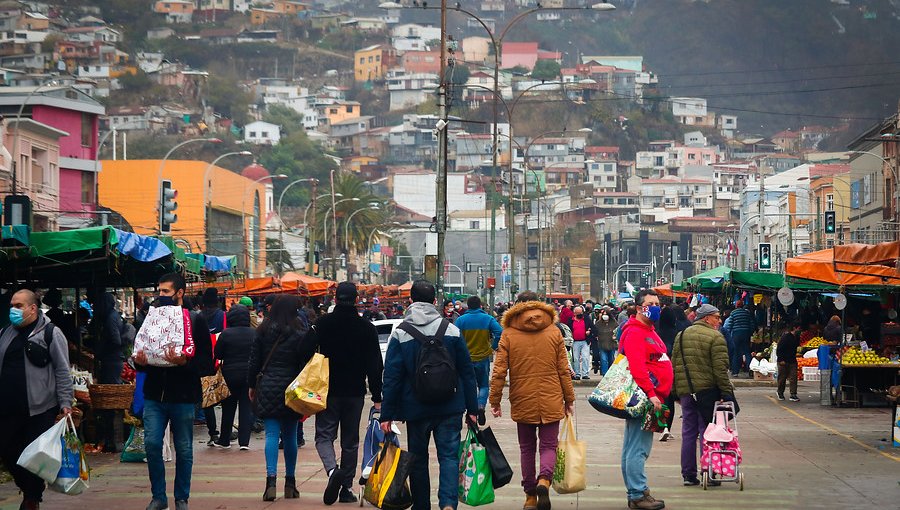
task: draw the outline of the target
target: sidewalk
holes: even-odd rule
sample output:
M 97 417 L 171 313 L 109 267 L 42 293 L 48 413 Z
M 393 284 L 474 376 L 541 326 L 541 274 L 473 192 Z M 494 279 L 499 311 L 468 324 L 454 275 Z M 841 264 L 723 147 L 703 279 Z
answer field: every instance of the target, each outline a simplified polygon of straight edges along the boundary
M 900 497 L 900 449 L 892 449 L 889 440 L 890 413 L 888 409 L 835 409 L 818 405 L 818 383 L 800 383 L 800 403 L 777 402 L 771 388 L 751 387 L 737 389 L 742 411 L 737 420 L 744 457 L 745 489 L 742 493 L 734 483 L 704 491 L 698 487 L 682 487 L 679 463 L 680 437 L 666 443 L 655 442 L 647 467 L 653 495 L 666 501 L 667 508 L 744 510 L 782 508 L 895 508 Z M 259 434 L 251 441 L 251 451 L 215 450 L 205 445 L 205 427 L 197 427 L 191 500 L 192 510 L 285 509 L 291 508 L 324 509 L 321 498 L 326 478 L 315 452 L 312 422 L 305 425 L 307 445 L 300 450 L 297 473 L 301 499 L 267 503 L 260 500 L 264 484 L 263 440 Z M 588 489 L 577 495 L 557 496 L 550 491 L 554 509 L 627 509 L 619 462 L 623 429 L 623 421 L 596 413 L 585 400 L 592 387 L 579 385 L 577 407 L 579 436 L 588 442 Z M 144 509 L 149 500 L 149 484 L 145 464 L 121 464 L 111 455 L 91 455 L 89 461 L 93 469 L 90 491 L 75 498 L 50 492 L 45 493 L 44 509 Z M 518 476 L 519 462 L 515 428 L 504 408 L 505 417 L 490 422 Z M 517 479 L 497 491 L 496 502 L 488 507 L 506 510 L 521 509 L 523 498 Z M 20 500 L 14 483 L 0 484 L 0 510 L 16 510 Z M 168 466 L 169 492 L 171 496 L 174 463 Z M 333 508 L 349 510 L 357 505 L 337 504 Z M 675 435 L 680 435 L 680 420 L 676 420 Z M 432 472 L 436 471 L 432 452 Z M 279 474 L 279 497 L 282 478 Z

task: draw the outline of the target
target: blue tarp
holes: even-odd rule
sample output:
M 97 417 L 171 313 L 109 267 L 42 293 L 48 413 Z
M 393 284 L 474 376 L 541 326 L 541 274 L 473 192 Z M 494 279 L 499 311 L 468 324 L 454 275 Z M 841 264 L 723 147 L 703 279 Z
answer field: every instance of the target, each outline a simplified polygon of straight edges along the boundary
M 119 253 L 129 256 L 141 262 L 151 262 L 173 254 L 171 250 L 157 238 L 144 236 L 116 229 L 116 233 L 118 237 L 118 242 L 117 249 Z
M 235 257 L 222 257 L 207 255 L 205 257 L 204 269 L 213 272 L 230 272 L 232 268 L 232 262 Z

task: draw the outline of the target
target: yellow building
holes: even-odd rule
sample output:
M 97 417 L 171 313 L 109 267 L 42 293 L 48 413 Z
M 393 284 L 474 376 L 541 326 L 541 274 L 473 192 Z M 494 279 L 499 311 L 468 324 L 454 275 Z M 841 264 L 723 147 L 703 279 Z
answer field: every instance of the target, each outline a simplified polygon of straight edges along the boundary
M 383 51 L 381 45 L 374 45 L 369 47 L 359 50 L 354 53 L 354 68 L 356 81 L 373 81 L 382 79 L 384 74 L 384 64 L 382 61 L 382 55 Z
M 168 159 L 162 167 L 162 179 L 170 180 L 177 193 L 177 222 L 172 225 L 171 234 L 175 239 L 184 240 L 196 252 L 219 256 L 237 255 L 238 268 L 252 277 L 263 276 L 266 269 L 264 224 L 271 207 L 271 184 L 256 183 L 251 179 L 217 166 L 211 166 L 206 162 Z M 160 160 L 104 160 L 99 175 L 99 203 L 121 215 L 137 234 L 157 234 L 159 221 L 158 212 L 159 198 Z M 204 174 L 209 177 L 204 187 Z M 209 205 L 204 209 L 204 199 Z
M 360 117 L 360 103 L 353 101 L 336 100 L 331 104 L 327 104 L 318 106 L 320 116 L 326 119 L 329 126 L 348 120 Z
M 283 14 L 273 9 L 259 8 L 250 8 L 251 25 L 255 26 L 262 25 L 278 20 Z

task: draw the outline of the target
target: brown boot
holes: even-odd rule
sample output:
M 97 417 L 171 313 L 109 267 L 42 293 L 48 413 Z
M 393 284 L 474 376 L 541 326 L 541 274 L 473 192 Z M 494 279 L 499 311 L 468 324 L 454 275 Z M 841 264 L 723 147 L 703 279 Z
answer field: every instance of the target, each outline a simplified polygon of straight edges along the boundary
M 537 487 L 535 488 L 535 492 L 537 499 L 536 510 L 551 510 L 551 504 L 549 496 L 550 480 L 543 478 L 539 478 Z
M 649 510 L 660 510 L 664 508 L 664 503 L 656 500 L 647 494 L 638 499 L 628 500 L 628 509 Z
M 650 493 L 649 489 L 644 491 L 644 497 L 651 501 L 656 502 L 664 506 L 665 506 L 664 501 L 665 500 L 659 500 L 654 498 Z
M 526 492 L 525 502 L 523 506 L 523 510 L 537 510 L 537 497 L 534 491 L 531 492 Z

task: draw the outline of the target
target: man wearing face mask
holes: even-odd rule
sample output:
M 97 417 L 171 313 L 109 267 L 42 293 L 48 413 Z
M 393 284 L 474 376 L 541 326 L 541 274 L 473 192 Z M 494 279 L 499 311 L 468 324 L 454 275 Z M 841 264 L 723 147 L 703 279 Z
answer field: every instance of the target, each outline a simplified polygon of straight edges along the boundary
M 607 371 L 614 361 L 618 345 L 615 338 L 616 334 L 617 325 L 612 319 L 609 314 L 609 310 L 604 308 L 601 312 L 599 319 L 595 324 L 597 332 L 597 342 L 598 352 L 594 362 L 600 365 L 595 367 L 595 373 L 599 369 L 601 375 L 605 375 Z
M 213 375 L 215 371 L 212 355 L 212 346 L 207 322 L 200 313 L 191 313 L 190 317 L 195 353 L 190 359 L 172 349 L 165 353 L 165 359 L 176 366 L 170 367 L 148 366 L 146 354 L 142 351 L 134 352 L 133 359 L 138 369 L 146 372 L 144 387 L 145 406 L 144 411 L 145 445 L 152 498 L 146 510 L 165 510 L 169 508 L 166 492 L 165 467 L 162 454 L 163 437 L 166 427 L 170 424 L 176 453 L 175 479 L 174 484 L 175 510 L 188 510 L 193 459 L 193 422 L 195 405 L 201 401 L 201 376 Z M 169 273 L 161 277 L 158 284 L 160 306 L 183 306 L 186 283 L 181 274 Z
M 32 510 L 39 509 L 45 485 L 42 479 L 16 464 L 23 450 L 41 434 L 52 426 L 58 413 L 69 414 L 73 401 L 73 389 L 69 366 L 67 341 L 62 331 L 53 325 L 39 309 L 36 295 L 31 290 L 20 290 L 13 295 L 10 303 L 9 318 L 11 325 L 0 332 L 0 403 L 0 457 L 24 496 L 19 509 Z
M 596 336 L 593 323 L 585 314 L 582 306 L 576 306 L 573 311 L 574 315 L 571 323 L 571 327 L 573 338 L 573 367 L 576 373 L 575 379 L 587 380 L 591 378 L 588 375 L 590 363 L 590 343 Z
M 630 371 L 636 384 L 645 392 L 653 406 L 654 411 L 660 411 L 663 402 L 671 391 L 673 377 L 672 364 L 667 355 L 666 347 L 655 330 L 653 322 L 658 321 L 661 311 L 659 298 L 655 290 L 643 289 L 635 296 L 636 315 L 625 323 L 620 342 L 620 348 L 627 358 Z M 645 465 L 653 444 L 653 432 L 643 431 L 643 419 L 626 419 L 622 458 L 622 471 L 626 486 L 629 509 L 658 510 L 665 507 L 664 502 L 651 496 L 647 484 Z

